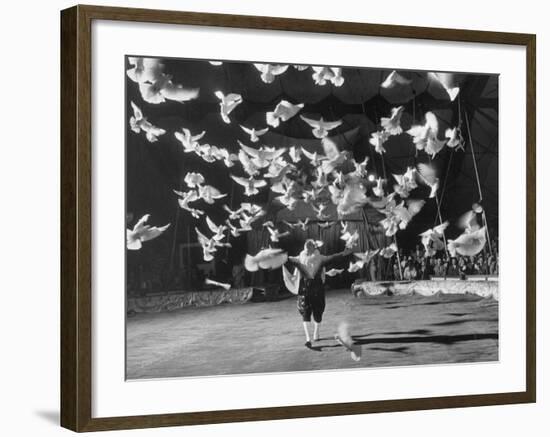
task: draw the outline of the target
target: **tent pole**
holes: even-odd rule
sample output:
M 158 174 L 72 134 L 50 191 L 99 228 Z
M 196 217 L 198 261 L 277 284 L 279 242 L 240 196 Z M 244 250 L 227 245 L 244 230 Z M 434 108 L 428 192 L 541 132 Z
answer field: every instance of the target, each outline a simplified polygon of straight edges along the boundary
M 397 243 L 396 235 L 394 233 L 394 242 L 396 246 L 397 250 L 396 253 L 399 270 L 400 276 L 400 280 L 403 280 L 403 275 L 400 258 L 399 251 L 399 247 Z
M 471 133 L 468 115 L 464 109 L 465 114 L 467 131 L 468 131 L 468 136 L 472 154 L 472 158 L 475 172 L 476 179 L 479 195 L 479 200 L 482 204 L 483 197 L 480 182 L 475 153 Z M 489 230 L 487 225 L 486 216 L 483 208 L 482 215 L 483 223 L 485 227 L 485 231 L 490 254 L 493 254 L 492 250 Z

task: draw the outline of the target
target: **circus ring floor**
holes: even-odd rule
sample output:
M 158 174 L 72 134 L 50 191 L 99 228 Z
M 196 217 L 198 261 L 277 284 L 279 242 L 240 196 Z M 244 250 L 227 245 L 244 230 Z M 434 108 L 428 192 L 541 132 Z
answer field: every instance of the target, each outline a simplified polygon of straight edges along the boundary
M 469 362 L 484 362 L 498 360 L 498 300 L 469 295 L 440 294 L 433 296 L 406 295 L 354 297 L 349 290 L 329 290 L 327 294 L 327 306 L 321 328 L 321 340 L 308 349 L 304 346 L 304 336 L 294 296 L 275 302 L 227 304 L 157 313 L 137 313 L 127 319 L 127 378 L 131 379 L 296 371 L 311 370 Z M 355 363 L 333 337 L 339 323 L 344 320 L 350 323 L 355 341 L 362 344 L 363 354 L 361 361 Z

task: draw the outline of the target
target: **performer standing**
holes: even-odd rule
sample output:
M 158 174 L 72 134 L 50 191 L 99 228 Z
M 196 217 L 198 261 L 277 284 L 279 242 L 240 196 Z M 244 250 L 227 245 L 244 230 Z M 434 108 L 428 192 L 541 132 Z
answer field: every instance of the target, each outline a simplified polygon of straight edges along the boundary
M 296 265 L 302 275 L 302 279 L 299 288 L 297 306 L 302 318 L 306 341 L 305 346 L 311 349 L 311 340 L 309 332 L 309 326 L 313 315 L 314 324 L 313 341 L 319 341 L 320 326 L 325 308 L 325 294 L 324 285 L 321 276 L 322 267 L 339 257 L 348 255 L 353 251 L 349 250 L 344 251 L 328 256 L 322 255 L 317 248 L 314 240 L 309 239 L 304 243 L 304 248 L 297 257 L 288 257 L 288 261 Z

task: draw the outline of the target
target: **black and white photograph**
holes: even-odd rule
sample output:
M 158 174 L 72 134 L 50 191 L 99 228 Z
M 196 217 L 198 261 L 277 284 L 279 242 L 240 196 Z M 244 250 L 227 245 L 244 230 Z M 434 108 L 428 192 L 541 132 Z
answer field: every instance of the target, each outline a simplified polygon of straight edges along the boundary
M 126 145 L 126 215 L 119 234 L 126 253 L 126 323 L 126 376 L 128 380 L 350 369 L 496 362 L 499 358 L 499 75 L 486 73 L 412 70 L 370 67 L 310 65 L 229 60 L 165 58 L 151 53 L 126 55 L 121 73 L 125 81 Z

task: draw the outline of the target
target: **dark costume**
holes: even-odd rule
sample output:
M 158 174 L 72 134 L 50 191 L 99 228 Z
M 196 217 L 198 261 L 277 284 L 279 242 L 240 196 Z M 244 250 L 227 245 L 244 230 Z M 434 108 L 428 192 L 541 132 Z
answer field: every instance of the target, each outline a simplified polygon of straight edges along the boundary
M 310 322 L 312 315 L 315 322 L 320 323 L 322 320 L 322 316 L 325 309 L 325 293 L 324 286 L 321 279 L 321 275 L 319 271 L 312 280 L 303 276 L 301 281 L 297 303 L 298 310 L 301 315 L 304 322 Z

